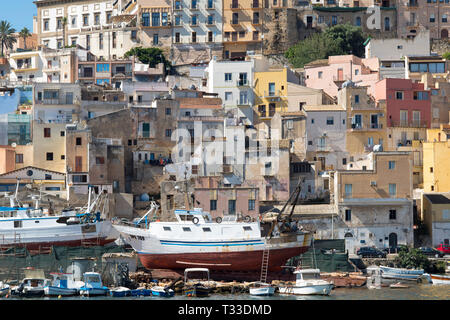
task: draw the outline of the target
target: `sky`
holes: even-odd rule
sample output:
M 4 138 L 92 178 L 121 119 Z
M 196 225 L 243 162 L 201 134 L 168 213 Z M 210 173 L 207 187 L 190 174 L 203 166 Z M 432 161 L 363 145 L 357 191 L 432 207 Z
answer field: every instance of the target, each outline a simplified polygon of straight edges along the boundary
M 5 20 L 9 22 L 16 31 L 20 31 L 23 27 L 27 27 L 32 33 L 33 23 L 33 16 L 37 14 L 37 10 L 33 0 L 0 0 L 1 5 L 0 10 L 0 20 Z

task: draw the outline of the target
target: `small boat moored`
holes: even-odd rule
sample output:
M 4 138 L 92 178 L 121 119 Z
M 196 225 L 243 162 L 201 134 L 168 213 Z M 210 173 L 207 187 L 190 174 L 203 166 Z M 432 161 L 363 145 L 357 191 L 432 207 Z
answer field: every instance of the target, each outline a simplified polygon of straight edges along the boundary
M 80 287 L 84 284 L 80 281 L 75 282 L 73 279 L 73 274 L 69 273 L 50 273 L 53 277 L 52 283 L 44 287 L 44 294 L 47 296 L 71 296 L 78 295 L 79 291 L 79 287 Z
M 329 295 L 333 287 L 333 283 L 320 279 L 320 269 L 300 269 L 293 272 L 296 274 L 296 281 L 295 285 L 291 286 L 279 287 L 279 292 L 282 294 L 310 295 Z
M 109 292 L 112 297 L 124 297 L 131 296 L 131 291 L 129 288 L 123 287 L 118 287 L 116 288 L 111 288 Z
M 422 269 L 414 269 L 396 268 L 383 266 L 379 266 L 381 274 L 381 277 L 387 279 L 392 279 L 407 280 L 418 281 L 419 278 L 424 274 L 424 270 Z
M 172 289 L 168 289 L 164 287 L 160 286 L 155 286 L 151 288 L 151 293 L 153 296 L 168 297 L 173 297 L 174 295 L 174 290 Z
M 10 286 L 8 284 L 4 284 L 4 283 L 0 281 L 0 297 L 3 297 L 9 294 L 10 290 Z
M 16 287 L 11 290 L 11 295 L 14 295 L 22 297 L 40 297 L 44 296 L 44 287 L 50 284 L 50 280 L 45 278 L 44 271 L 41 269 L 27 268 L 25 271 L 25 277 L 20 285 Z
M 131 296 L 151 296 L 152 294 L 151 290 L 149 289 L 133 289 L 135 290 L 131 290 Z
M 273 295 L 275 291 L 275 287 L 274 287 L 270 284 L 262 282 L 255 282 L 250 285 L 249 290 L 250 295 L 261 296 L 271 296 Z
M 191 297 L 204 297 L 209 296 L 210 290 L 210 288 L 204 285 L 201 280 L 193 279 L 189 280 L 189 276 L 188 278 L 189 273 L 196 272 L 201 272 L 206 273 L 207 277 L 207 282 L 211 281 L 210 280 L 209 269 L 207 268 L 186 268 L 184 274 L 184 281 L 185 285 L 184 292 L 186 296 Z
M 102 282 L 100 274 L 96 272 L 85 272 L 83 275 L 84 284 L 80 289 L 80 295 L 85 296 L 103 296 L 108 294 L 109 290 L 108 288 L 102 285 Z
M 450 284 L 450 276 L 446 275 L 434 274 L 430 274 L 430 277 L 433 284 Z

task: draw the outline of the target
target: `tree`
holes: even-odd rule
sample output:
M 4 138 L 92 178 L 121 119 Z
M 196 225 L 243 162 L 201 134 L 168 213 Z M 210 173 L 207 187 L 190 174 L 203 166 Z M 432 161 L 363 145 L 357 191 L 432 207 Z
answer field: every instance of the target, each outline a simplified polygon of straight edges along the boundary
M 66 18 L 68 17 L 63 17 L 62 19 L 63 39 L 63 48 L 65 48 L 66 44 L 66 40 L 65 31 L 68 19 Z
M 450 60 L 450 52 L 447 52 L 443 54 L 442 57 L 447 60 Z
M 24 49 L 27 49 L 26 44 L 26 38 L 30 37 L 31 35 L 31 34 L 28 28 L 26 27 L 25 27 L 20 31 L 19 36 L 19 37 L 23 38 L 24 42 Z
M 298 68 L 312 61 L 320 59 L 326 59 L 331 55 L 343 55 L 352 54 L 361 57 L 363 56 L 365 49 L 363 44 L 366 37 L 363 33 L 361 28 L 353 26 L 349 24 L 342 24 L 331 27 L 320 33 L 316 33 L 309 37 L 299 42 L 287 50 L 285 54 L 291 64 Z
M 13 34 L 15 33 L 15 29 L 11 27 L 10 23 L 4 20 L 3 20 L 1 21 L 0 22 L 0 31 L 1 51 L 1 55 L 3 58 L 4 54 L 4 48 L 9 49 L 7 48 L 11 49 L 13 46 L 13 44 L 17 42 L 16 38 Z
M 427 273 L 431 267 L 431 263 L 428 259 L 419 249 L 412 248 L 408 250 L 401 250 L 395 260 L 395 263 L 401 268 L 405 268 L 424 269 Z
M 286 51 L 285 56 L 294 67 L 299 68 L 312 61 L 319 59 L 324 59 L 331 55 L 338 55 L 342 53 L 342 52 L 338 44 L 331 38 L 329 36 L 322 33 L 315 33 L 310 37 L 297 43 L 297 44 L 291 47 Z
M 136 47 L 126 52 L 124 56 L 127 58 L 131 56 L 136 56 L 141 63 L 148 64 L 153 69 L 158 63 L 164 63 L 165 68 L 169 71 L 172 67 L 170 62 L 166 59 L 162 50 L 158 48 L 151 47 L 151 48 Z
M 367 38 L 364 34 L 361 27 L 354 26 L 347 23 L 348 24 L 342 24 L 336 25 L 325 30 L 324 33 L 329 36 L 335 41 L 337 42 L 342 51 L 342 54 L 352 54 L 362 58 L 365 52 L 365 48 L 363 44 L 366 38 Z

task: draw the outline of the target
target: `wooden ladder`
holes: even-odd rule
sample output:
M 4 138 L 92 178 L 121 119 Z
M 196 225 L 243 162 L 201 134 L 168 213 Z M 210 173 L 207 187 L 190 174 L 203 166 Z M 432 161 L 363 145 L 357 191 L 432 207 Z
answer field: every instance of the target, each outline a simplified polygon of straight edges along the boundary
M 261 282 L 265 283 L 267 280 L 268 267 L 269 259 L 269 249 L 266 247 L 263 252 L 262 259 L 261 274 L 260 278 L 260 282 Z

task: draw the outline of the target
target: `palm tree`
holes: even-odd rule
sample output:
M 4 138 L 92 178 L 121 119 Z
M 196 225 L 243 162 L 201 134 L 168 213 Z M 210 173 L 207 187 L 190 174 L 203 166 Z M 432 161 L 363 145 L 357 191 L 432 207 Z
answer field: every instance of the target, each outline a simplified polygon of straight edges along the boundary
M 26 27 L 25 27 L 20 31 L 19 36 L 19 37 L 23 38 L 24 42 L 24 49 L 27 49 L 26 44 L 26 38 L 31 36 L 31 34 L 28 28 Z
M 4 54 L 4 48 L 9 49 L 7 48 L 12 48 L 14 43 L 18 42 L 13 34 L 14 32 L 15 34 L 15 29 L 11 27 L 10 23 L 4 20 L 0 21 L 0 31 L 1 51 L 1 55 L 3 58 Z

